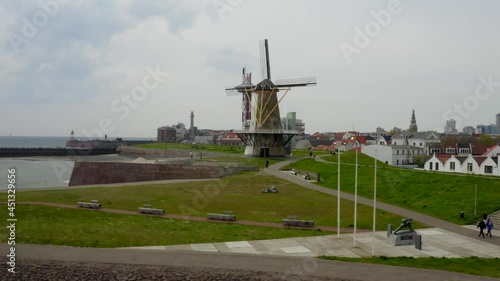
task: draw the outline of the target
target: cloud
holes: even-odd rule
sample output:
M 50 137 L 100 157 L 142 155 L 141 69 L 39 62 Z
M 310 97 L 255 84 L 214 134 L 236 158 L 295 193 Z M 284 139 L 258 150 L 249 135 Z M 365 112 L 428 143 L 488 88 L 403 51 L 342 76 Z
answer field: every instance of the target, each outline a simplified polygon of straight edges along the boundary
M 412 108 L 416 109 L 419 128 L 428 129 L 441 128 L 444 124 L 442 113 L 455 103 L 459 103 L 474 92 L 478 76 L 492 74 L 500 81 L 500 58 L 497 54 L 500 44 L 498 37 L 500 21 L 496 14 L 500 7 L 496 1 L 483 1 L 481 5 L 464 1 L 441 1 L 437 3 L 400 0 L 404 8 L 353 60 L 348 64 L 339 47 L 340 42 L 353 42 L 356 27 L 362 28 L 373 19 L 371 12 L 386 9 L 388 1 L 379 0 L 368 3 L 349 3 L 341 1 L 247 1 L 220 0 L 227 7 L 222 18 L 213 1 L 190 0 L 150 1 L 98 1 L 72 1 L 59 7 L 59 11 L 29 39 L 29 45 L 20 53 L 14 52 L 8 34 L 22 34 L 25 22 L 22 17 L 31 20 L 41 8 L 37 1 L 3 1 L 0 9 L 0 120 L 12 120 L 11 133 L 22 135 L 66 135 L 69 130 L 95 129 L 105 117 L 113 121 L 116 136 L 155 136 L 157 127 L 183 122 L 188 124 L 190 111 L 194 109 L 198 128 L 240 129 L 241 99 L 226 96 L 223 88 L 240 83 L 242 66 L 253 73 L 254 84 L 260 80 L 259 39 L 269 38 L 272 78 L 317 77 L 318 87 L 293 89 L 282 102 L 282 114 L 291 109 L 305 122 L 307 132 L 355 129 L 372 132 L 376 127 L 408 127 Z M 133 109 L 124 121 L 112 109 L 112 102 L 127 95 L 142 82 L 147 67 L 157 66 L 171 75 Z M 500 96 L 497 92 L 463 123 L 469 125 L 493 122 Z M 28 121 L 20 121 L 27 116 L 35 116 Z

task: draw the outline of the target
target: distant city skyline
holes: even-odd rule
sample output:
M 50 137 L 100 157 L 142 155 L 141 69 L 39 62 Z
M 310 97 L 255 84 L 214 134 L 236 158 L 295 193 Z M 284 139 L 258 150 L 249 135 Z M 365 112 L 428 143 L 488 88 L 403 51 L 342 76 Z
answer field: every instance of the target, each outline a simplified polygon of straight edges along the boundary
M 317 76 L 318 87 L 292 89 L 280 104 L 281 117 L 293 111 L 306 123 L 306 132 L 349 131 L 373 132 L 379 126 L 389 131 L 394 127 L 409 129 L 411 112 L 414 108 L 419 131 L 443 131 L 446 120 L 455 119 L 458 131 L 467 126 L 494 124 L 500 101 L 500 60 L 498 35 L 500 31 L 500 2 L 492 0 L 480 1 L 420 1 L 398 0 L 350 1 L 303 0 L 275 1 L 209 1 L 197 0 L 175 1 L 3 1 L 0 8 L 0 136 L 67 136 L 74 129 L 76 136 L 123 137 L 155 137 L 157 127 L 183 122 L 188 125 L 190 111 L 196 112 L 195 125 L 201 129 L 241 129 L 241 97 L 227 96 L 223 89 L 240 84 L 242 67 L 252 74 L 252 83 L 260 82 L 259 40 L 269 38 L 273 79 Z

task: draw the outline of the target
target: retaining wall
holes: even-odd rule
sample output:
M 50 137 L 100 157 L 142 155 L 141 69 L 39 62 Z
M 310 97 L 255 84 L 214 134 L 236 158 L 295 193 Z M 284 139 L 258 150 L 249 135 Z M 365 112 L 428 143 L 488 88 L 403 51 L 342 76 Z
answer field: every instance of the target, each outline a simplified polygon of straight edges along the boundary
M 125 163 L 95 162 L 76 162 L 73 171 L 70 181 L 69 186 L 82 185 L 131 182 L 150 181 L 176 179 L 206 179 L 215 178 L 244 171 L 258 170 L 256 167 L 240 167 L 210 166 L 163 164 L 147 164 Z

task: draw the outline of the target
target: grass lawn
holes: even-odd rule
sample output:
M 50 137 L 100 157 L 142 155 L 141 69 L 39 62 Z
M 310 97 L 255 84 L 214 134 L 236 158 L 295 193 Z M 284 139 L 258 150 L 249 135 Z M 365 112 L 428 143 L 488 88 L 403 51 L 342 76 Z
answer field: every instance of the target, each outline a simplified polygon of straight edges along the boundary
M 237 146 L 226 146 L 218 145 L 198 144 L 194 145 L 192 144 L 170 143 L 152 143 L 150 144 L 143 144 L 135 145 L 135 147 L 150 149 L 168 149 L 183 150 L 198 151 L 217 152 L 230 153 L 235 154 L 239 154 L 243 155 L 245 150 L 244 146 L 239 147 Z
M 265 168 L 266 159 L 260 158 L 240 156 L 230 155 L 218 155 L 216 156 L 206 156 L 201 160 L 195 159 L 195 161 L 200 162 L 207 162 L 230 163 L 240 163 L 246 166 L 249 166 L 261 168 Z M 283 159 L 279 159 L 269 158 L 269 166 L 277 163 L 283 161 Z
M 322 256 L 321 259 L 335 260 L 352 262 L 378 264 L 386 265 L 410 267 L 442 270 L 467 274 L 500 278 L 500 258 L 491 259 L 473 257 L 467 258 L 426 258 L 390 257 L 384 257 L 384 256 L 372 258 L 348 258 L 338 257 Z
M 138 215 L 126 215 L 87 210 L 73 209 L 64 209 L 52 207 L 33 205 L 16 205 L 16 243 L 46 244 L 85 247 L 116 247 L 166 245 L 251 240 L 269 239 L 332 234 L 326 231 L 277 228 L 237 225 L 233 224 L 190 221 Z M 8 228 L 2 227 L 0 231 L 0 243 L 6 243 L 8 235 Z M 7 221 L 7 208 L 3 205 L 0 214 L 2 221 Z
M 476 222 L 484 212 L 491 213 L 500 209 L 500 178 L 458 174 L 450 174 L 422 171 L 411 169 L 400 169 L 378 162 L 377 177 L 377 196 L 378 200 L 426 214 L 459 224 L 468 224 Z M 292 168 L 320 173 L 322 180 L 320 185 L 337 189 L 337 156 L 327 156 L 322 158 L 332 163 L 323 163 L 310 159 L 299 161 L 283 168 Z M 358 168 L 358 195 L 370 198 L 373 197 L 374 165 L 374 159 L 359 153 L 359 164 L 363 166 Z M 341 190 L 354 194 L 355 152 L 350 152 L 341 155 Z M 473 218 L 474 208 L 475 185 L 477 185 L 477 212 L 478 218 Z M 465 212 L 465 219 L 460 219 L 459 214 L 461 210 Z
M 307 189 L 278 178 L 259 172 L 247 172 L 236 175 L 228 176 L 218 180 L 210 181 L 152 185 L 84 188 L 80 189 L 42 190 L 18 192 L 16 198 L 18 202 L 29 202 L 33 201 L 74 204 L 79 201 L 88 201 L 94 199 L 98 199 L 104 208 L 122 209 L 135 211 L 144 204 L 152 204 L 152 207 L 165 209 L 165 213 L 204 217 L 208 213 L 219 213 L 225 210 L 233 211 L 237 219 L 280 223 L 284 218 L 293 215 L 305 220 L 314 220 L 317 226 L 337 226 L 337 198 Z M 352 201 L 341 200 L 341 227 L 352 227 L 354 205 Z M 364 229 L 372 229 L 372 208 L 360 205 L 358 209 L 358 227 Z M 385 230 L 388 223 L 400 222 L 401 217 L 379 210 L 377 214 L 377 229 Z M 275 185 L 280 193 L 262 193 L 262 189 Z M 415 221 L 414 227 L 425 227 Z
M 245 146 L 226 146 L 220 145 L 198 144 L 194 145 L 192 144 L 170 143 L 151 143 L 149 144 L 143 144 L 135 145 L 135 147 L 150 149 L 164 149 L 187 150 L 198 151 L 215 152 L 219 152 L 235 154 L 239 154 L 243 155 L 245 150 Z M 305 149 L 300 150 L 293 150 L 291 154 L 295 157 L 309 157 L 309 150 Z M 328 152 L 322 151 L 313 151 L 314 155 L 328 154 Z
M 309 150 L 307 149 L 303 149 L 297 150 L 299 149 L 294 149 L 292 152 L 293 157 L 309 157 Z M 315 156 L 322 155 L 326 155 L 330 153 L 328 151 L 314 150 L 313 151 L 313 155 Z

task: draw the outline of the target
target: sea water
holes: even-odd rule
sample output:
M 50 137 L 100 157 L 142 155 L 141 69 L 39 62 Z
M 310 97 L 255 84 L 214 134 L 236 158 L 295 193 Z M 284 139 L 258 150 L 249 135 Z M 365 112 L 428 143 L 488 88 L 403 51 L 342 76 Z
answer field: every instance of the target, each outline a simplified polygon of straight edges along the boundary
M 68 186 L 72 171 L 73 171 L 74 161 L 66 159 L 65 157 L 53 157 L 49 158 L 33 157 L 28 158 L 0 158 L 0 190 L 6 190 L 8 185 L 7 177 L 9 169 L 15 169 L 16 181 L 16 189 L 20 190 L 32 188 L 40 188 L 55 187 Z
M 61 187 L 68 186 L 74 166 L 74 159 L 63 156 L 57 157 L 24 157 L 4 158 L 0 157 L 0 191 L 7 190 L 8 182 L 8 170 L 14 168 L 16 171 L 16 189 L 20 190 L 27 189 L 40 188 Z M 49 148 L 64 147 L 68 137 L 41 137 L 19 136 L 0 136 L 0 147 L 38 147 Z M 137 139 L 144 140 L 149 138 L 126 138 L 126 140 L 132 140 Z M 91 161 L 95 156 L 87 156 L 85 161 Z

